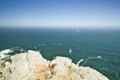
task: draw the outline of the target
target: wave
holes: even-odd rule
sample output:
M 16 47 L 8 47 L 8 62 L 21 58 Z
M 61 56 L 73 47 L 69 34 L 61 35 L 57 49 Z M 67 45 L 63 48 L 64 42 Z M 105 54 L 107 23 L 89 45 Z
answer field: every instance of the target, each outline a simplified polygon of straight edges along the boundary
M 7 49 L 0 51 L 0 60 L 4 62 L 5 62 L 9 61 L 10 57 L 10 55 L 9 54 L 13 52 L 15 52 L 11 49 Z
M 15 54 L 25 52 L 26 50 L 22 48 L 18 47 L 13 47 L 9 49 L 7 49 L 0 51 L 0 60 L 4 61 L 4 62 L 9 60 L 10 56 Z
M 94 57 L 89 57 L 85 59 L 80 59 L 77 63 L 78 67 L 80 64 L 80 63 L 84 61 L 84 63 L 87 63 L 85 61 L 87 61 L 89 59 L 103 59 L 102 56 L 98 56 Z
M 88 57 L 84 59 L 80 59 L 77 63 L 78 66 L 88 66 L 92 68 L 97 70 L 102 73 L 108 77 L 109 77 L 110 80 L 115 80 L 113 79 L 120 80 L 119 73 L 118 75 L 119 72 L 117 68 L 116 68 L 114 64 L 113 66 L 113 64 L 109 62 L 110 61 L 105 59 L 101 56 L 97 56 L 95 57 Z M 112 75 L 112 76 L 111 77 L 111 75 Z
M 77 65 L 78 67 L 80 63 L 84 61 L 84 59 L 80 59 L 77 63 Z
M 5 49 L 6 50 L 2 50 L 0 53 L 1 54 L 7 55 L 8 54 L 12 52 L 15 52 L 11 49 Z

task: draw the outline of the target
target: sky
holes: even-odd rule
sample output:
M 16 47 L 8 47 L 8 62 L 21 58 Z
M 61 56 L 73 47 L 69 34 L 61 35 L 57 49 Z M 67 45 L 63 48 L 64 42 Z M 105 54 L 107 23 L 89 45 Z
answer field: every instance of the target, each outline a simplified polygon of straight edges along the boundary
M 6 26 L 27 27 L 33 26 L 40 27 L 77 27 L 84 28 L 82 27 L 91 28 L 98 28 L 102 27 L 109 28 L 111 27 L 116 28 L 120 28 L 120 0 L 0 0 L 0 26 Z

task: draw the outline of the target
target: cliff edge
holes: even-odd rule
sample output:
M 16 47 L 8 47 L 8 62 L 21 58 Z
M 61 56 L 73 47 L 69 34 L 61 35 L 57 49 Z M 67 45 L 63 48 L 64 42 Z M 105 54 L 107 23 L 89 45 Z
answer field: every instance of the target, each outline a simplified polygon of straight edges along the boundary
M 16 54 L 10 57 L 10 64 L 6 64 L 5 62 L 0 61 L 0 80 L 109 80 L 109 79 L 97 71 L 91 68 L 87 67 L 77 66 L 76 64 L 72 63 L 72 60 L 66 57 L 55 57 L 54 60 L 50 61 L 43 58 L 41 54 L 37 51 L 34 51 L 30 50 L 28 52 L 24 53 Z

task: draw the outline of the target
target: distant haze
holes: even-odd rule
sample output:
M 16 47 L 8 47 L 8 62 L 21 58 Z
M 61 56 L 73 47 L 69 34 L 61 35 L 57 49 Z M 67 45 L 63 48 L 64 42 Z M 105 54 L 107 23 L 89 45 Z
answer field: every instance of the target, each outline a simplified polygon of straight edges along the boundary
M 43 27 L 49 26 L 48 27 L 70 27 L 89 28 L 120 28 L 120 0 L 0 0 L 0 26 L 16 26 L 20 27 L 24 26 L 28 27 L 32 26 Z

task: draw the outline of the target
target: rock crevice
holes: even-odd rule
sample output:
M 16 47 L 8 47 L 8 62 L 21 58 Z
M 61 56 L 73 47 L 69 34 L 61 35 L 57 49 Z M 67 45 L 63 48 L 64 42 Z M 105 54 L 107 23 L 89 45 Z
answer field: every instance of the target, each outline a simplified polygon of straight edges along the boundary
M 30 66 L 30 62 L 28 56 L 29 53 L 27 53 L 26 55 L 27 65 L 28 63 L 29 73 L 31 71 Z

